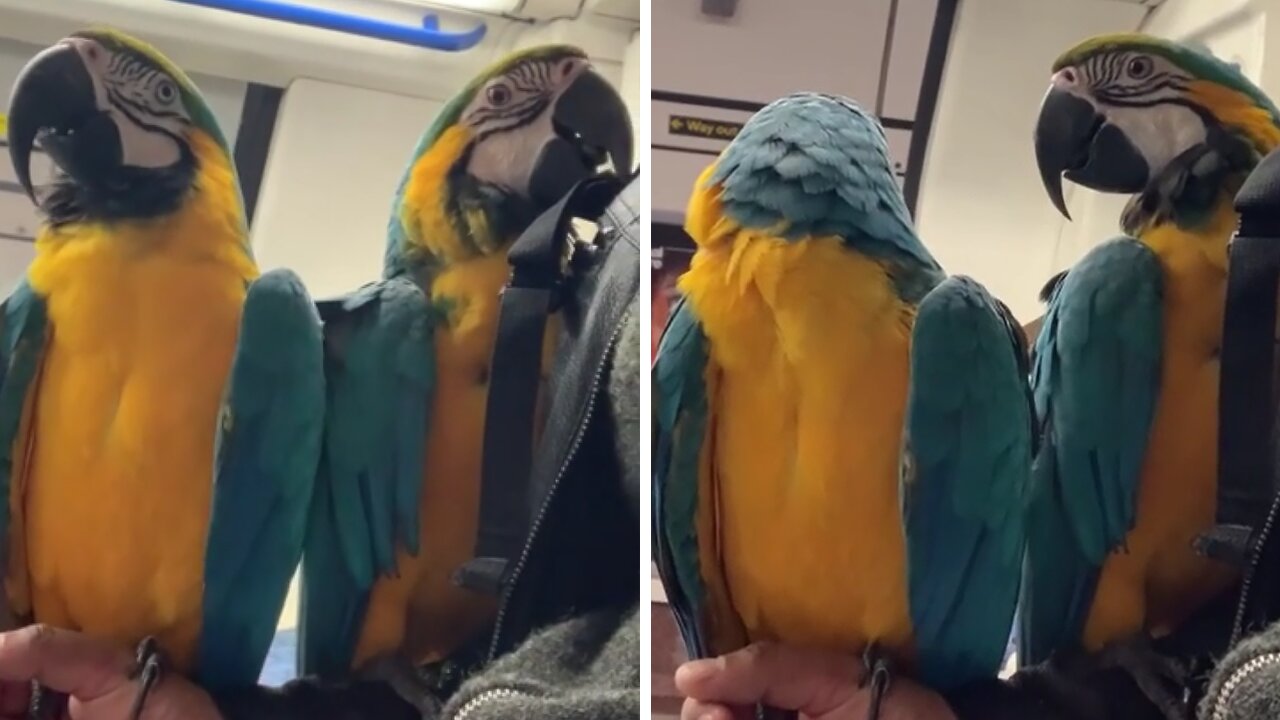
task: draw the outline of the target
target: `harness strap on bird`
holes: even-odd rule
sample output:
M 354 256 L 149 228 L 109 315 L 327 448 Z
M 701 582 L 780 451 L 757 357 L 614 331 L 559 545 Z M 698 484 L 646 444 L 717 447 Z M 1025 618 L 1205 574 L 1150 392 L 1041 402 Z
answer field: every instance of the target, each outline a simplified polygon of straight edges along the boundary
M 513 272 L 501 295 L 498 330 L 492 357 L 485 418 L 480 510 L 474 558 L 455 572 L 455 583 L 473 590 L 500 595 L 522 550 L 532 521 L 528 514 L 529 475 L 533 457 L 533 433 L 546 319 L 558 306 L 572 221 L 576 218 L 594 220 L 600 216 L 624 186 L 616 175 L 599 175 L 580 182 L 557 203 L 538 217 L 512 246 L 507 256 Z

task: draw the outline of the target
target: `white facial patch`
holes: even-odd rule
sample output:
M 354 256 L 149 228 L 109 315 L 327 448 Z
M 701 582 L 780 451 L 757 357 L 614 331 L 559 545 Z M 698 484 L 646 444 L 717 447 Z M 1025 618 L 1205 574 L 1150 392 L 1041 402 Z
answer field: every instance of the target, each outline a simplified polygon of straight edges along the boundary
M 1207 137 L 1207 129 L 1201 117 L 1191 109 L 1181 104 L 1165 103 L 1148 107 L 1106 107 L 1102 109 L 1110 122 L 1122 130 L 1147 161 L 1153 178 L 1176 157 L 1192 147 L 1205 141 Z
M 96 41 L 88 38 L 72 38 L 65 41 L 76 49 L 93 79 L 96 106 L 111 118 L 119 131 L 123 166 L 148 169 L 164 168 L 179 162 L 182 156 L 181 147 L 177 138 L 183 136 L 190 122 L 173 79 L 158 70 L 148 67 L 139 60 L 108 49 Z
M 130 117 L 118 111 L 111 111 L 111 116 L 119 131 L 122 145 L 122 164 L 129 167 L 156 169 L 167 167 L 179 162 L 181 158 L 181 149 L 177 141 L 169 135 L 145 128 L 138 124 Z
M 523 196 L 529 193 L 529 167 L 549 137 L 554 134 L 550 112 L 543 112 L 530 123 L 509 131 L 492 133 L 474 147 L 467 167 L 468 173 L 482 182 L 502 187 Z

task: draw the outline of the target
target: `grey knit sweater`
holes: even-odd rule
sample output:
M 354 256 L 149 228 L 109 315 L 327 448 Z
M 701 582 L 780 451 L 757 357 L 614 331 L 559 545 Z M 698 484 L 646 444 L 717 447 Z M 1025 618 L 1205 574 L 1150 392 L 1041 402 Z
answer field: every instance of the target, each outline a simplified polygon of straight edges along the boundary
M 463 685 L 446 706 L 442 716 L 451 720 L 625 720 L 638 719 L 640 711 L 639 628 L 637 611 L 634 607 L 625 612 L 600 612 L 569 620 L 534 635 L 518 649 Z
M 1212 678 L 1209 690 L 1199 709 L 1199 720 L 1269 720 L 1280 717 L 1280 624 L 1275 624 L 1265 631 L 1238 644 L 1218 665 Z

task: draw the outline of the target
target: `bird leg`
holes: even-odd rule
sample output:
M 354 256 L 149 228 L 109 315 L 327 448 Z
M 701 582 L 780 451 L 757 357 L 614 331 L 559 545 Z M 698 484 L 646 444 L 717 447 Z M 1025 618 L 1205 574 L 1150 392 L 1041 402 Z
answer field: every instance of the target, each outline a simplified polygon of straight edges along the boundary
M 879 720 L 882 704 L 890 688 L 892 676 L 891 665 L 888 659 L 882 655 L 876 643 L 870 643 L 864 652 L 862 660 L 865 670 L 860 687 L 870 689 L 870 699 L 866 720 Z M 796 720 L 798 713 L 761 705 L 757 709 L 756 720 Z
M 161 679 L 164 669 L 168 664 L 154 637 L 146 637 L 138 646 L 136 653 L 135 666 L 130 675 L 130 680 L 139 680 L 139 685 L 127 720 L 140 720 L 145 707 L 146 699 Z
M 864 652 L 863 661 L 866 672 L 864 676 L 862 686 L 870 688 L 870 698 L 866 720 L 878 720 L 883 700 L 887 696 L 892 680 L 892 674 L 891 665 L 888 659 L 882 655 L 876 643 L 870 643 Z
M 367 661 L 359 670 L 359 676 L 364 679 L 380 681 L 390 686 L 400 698 L 413 705 L 424 718 L 435 718 L 441 714 L 443 705 L 437 694 L 437 685 L 431 681 L 438 678 L 428 678 L 404 654 L 392 652 L 376 656 Z M 444 669 L 436 669 L 436 675 L 443 673 Z
M 65 710 L 68 698 L 64 694 L 55 692 L 42 686 L 33 680 L 31 686 L 31 697 L 27 715 L 29 720 L 58 720 L 65 716 Z
M 1117 667 L 1126 671 L 1146 697 L 1159 709 L 1166 720 L 1191 720 L 1190 709 L 1184 699 L 1185 690 L 1191 677 L 1191 669 L 1188 664 L 1160 653 L 1154 649 L 1149 638 L 1144 632 L 1129 639 L 1115 642 L 1103 649 L 1098 658 L 1103 667 Z

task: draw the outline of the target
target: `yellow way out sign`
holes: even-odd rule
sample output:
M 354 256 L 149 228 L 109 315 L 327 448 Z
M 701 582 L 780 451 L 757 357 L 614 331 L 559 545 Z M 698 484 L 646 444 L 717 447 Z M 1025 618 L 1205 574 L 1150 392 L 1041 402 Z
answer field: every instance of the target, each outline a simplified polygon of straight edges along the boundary
M 673 135 L 689 136 L 728 141 L 732 140 L 742 128 L 742 124 L 725 121 L 673 114 L 669 117 L 668 132 Z

